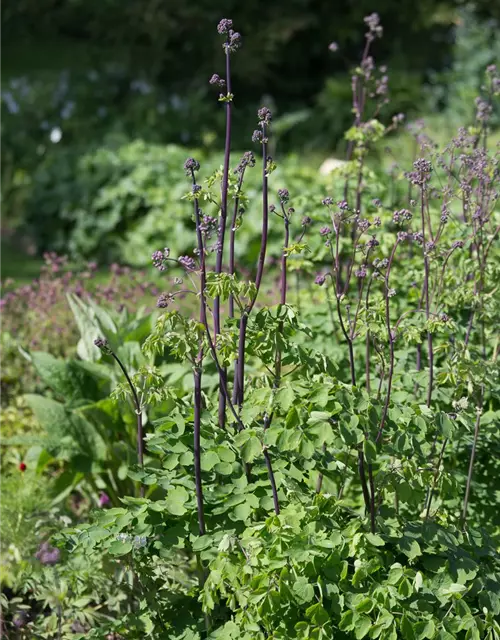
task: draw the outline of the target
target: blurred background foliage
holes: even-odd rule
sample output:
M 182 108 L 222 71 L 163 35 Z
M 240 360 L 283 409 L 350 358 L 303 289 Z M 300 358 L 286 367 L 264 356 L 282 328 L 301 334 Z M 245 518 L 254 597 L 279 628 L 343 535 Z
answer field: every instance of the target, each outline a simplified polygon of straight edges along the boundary
M 203 154 L 211 171 L 219 165 L 224 128 L 223 110 L 207 81 L 214 72 L 223 73 L 220 37 L 214 28 L 221 16 L 231 16 L 245 43 L 233 60 L 235 104 L 234 148 L 247 149 L 254 126 L 256 108 L 264 103 L 273 108 L 275 151 L 288 178 L 296 178 L 296 160 L 288 174 L 286 155 L 299 152 L 303 163 L 316 168 L 327 155 L 344 156 L 343 133 L 352 121 L 349 70 L 357 61 L 363 45 L 360 30 L 365 14 L 378 10 L 385 31 L 374 52 L 377 63 L 388 65 L 391 101 L 383 117 L 404 111 L 409 120 L 426 115 L 437 131 L 474 121 L 474 103 L 485 67 L 500 59 L 500 3 L 481 0 L 471 4 L 456 0 L 399 0 L 368 1 L 280 0 L 273 3 L 199 0 L 194 3 L 152 0 L 123 3 L 116 0 L 8 0 L 3 4 L 2 109 L 2 168 L 3 230 L 24 242 L 22 248 L 36 255 L 50 249 L 80 257 L 128 262 L 147 261 L 152 244 L 168 230 L 175 232 L 179 250 L 185 250 L 186 234 L 183 205 L 178 202 L 184 190 L 181 166 L 186 146 Z M 336 41 L 339 52 L 329 53 L 328 43 Z

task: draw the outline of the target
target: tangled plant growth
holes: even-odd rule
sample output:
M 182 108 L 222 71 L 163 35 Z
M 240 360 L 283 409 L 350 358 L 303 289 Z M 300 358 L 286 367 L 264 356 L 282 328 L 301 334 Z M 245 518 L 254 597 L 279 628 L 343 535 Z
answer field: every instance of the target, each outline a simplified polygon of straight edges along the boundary
M 354 123 L 347 133 L 347 162 L 316 220 L 295 210 L 293 185 L 270 187 L 276 165 L 269 152 L 273 115 L 262 106 L 252 138 L 260 153 L 246 152 L 232 172 L 231 139 L 232 118 L 231 65 L 242 40 L 229 19 L 220 22 L 227 77 L 212 76 L 226 111 L 226 141 L 223 168 L 202 182 L 200 162 L 189 157 L 184 164 L 197 239 L 192 254 L 175 258 L 168 248 L 156 250 L 151 259 L 160 272 L 174 271 L 176 288 L 160 294 L 157 305 L 164 310 L 142 346 L 151 367 L 130 372 L 117 351 L 121 345 L 96 338 L 104 359 L 115 358 L 125 378 L 114 394 L 131 399 L 137 419 L 137 466 L 128 475 L 142 486 L 134 496 L 120 495 L 123 506 L 109 509 L 53 539 L 65 552 L 111 562 L 131 576 L 125 606 L 82 625 L 81 637 L 103 638 L 112 633 L 131 638 L 270 638 L 495 639 L 500 632 L 500 584 L 498 503 L 491 477 L 498 465 L 478 454 L 498 446 L 498 294 L 498 154 L 488 151 L 489 115 L 500 85 L 497 70 L 489 66 L 474 125 L 460 130 L 445 150 L 438 150 L 422 131 L 415 131 L 417 154 L 413 165 L 397 176 L 398 188 L 374 193 L 365 161 L 370 148 L 403 121 L 398 113 L 386 127 L 379 118 L 387 104 L 388 70 L 376 67 L 371 51 L 382 30 L 377 14 L 367 16 L 364 55 L 352 78 Z M 261 236 L 254 280 L 241 279 L 236 269 L 233 249 L 247 209 L 246 174 L 261 170 Z M 306 253 L 321 269 L 301 300 L 311 300 L 300 313 L 290 303 L 288 275 L 291 259 Z M 281 229 L 279 304 L 259 307 L 266 267 L 270 224 Z M 188 394 L 164 379 L 173 358 L 191 369 L 193 387 Z M 168 309 L 178 295 L 193 295 L 198 309 L 195 316 Z M 67 624 L 66 613 L 59 607 L 56 619 Z M 36 618 L 24 626 L 36 629 Z

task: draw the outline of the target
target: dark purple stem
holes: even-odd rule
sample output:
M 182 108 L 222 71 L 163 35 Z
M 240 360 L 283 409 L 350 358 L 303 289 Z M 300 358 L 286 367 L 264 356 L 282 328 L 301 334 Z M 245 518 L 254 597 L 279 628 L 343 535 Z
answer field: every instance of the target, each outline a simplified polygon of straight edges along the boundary
M 229 180 L 230 151 L 231 147 L 231 110 L 232 104 L 229 98 L 231 91 L 230 49 L 228 45 L 225 47 L 226 57 L 226 79 L 228 100 L 226 102 L 226 130 L 224 160 L 221 190 L 221 217 L 219 227 L 215 274 L 220 274 L 222 270 L 227 214 L 228 186 Z M 226 384 L 227 376 L 226 370 L 222 369 L 220 376 L 219 403 L 218 418 L 220 427 L 225 429 L 225 421 L 226 405 L 225 396 L 222 390 L 222 386 Z M 217 341 L 217 336 L 221 331 L 220 306 L 220 299 L 218 295 L 214 301 L 214 337 Z
M 389 280 L 392 264 L 399 241 L 396 239 L 389 261 L 387 268 L 385 280 L 385 314 L 386 326 L 389 344 L 390 356 L 388 382 L 386 396 L 379 428 L 376 438 L 376 442 L 378 443 L 382 435 L 386 420 L 389 406 L 392 388 L 392 382 L 394 370 L 394 343 L 395 337 L 391 328 L 390 320 L 389 301 Z

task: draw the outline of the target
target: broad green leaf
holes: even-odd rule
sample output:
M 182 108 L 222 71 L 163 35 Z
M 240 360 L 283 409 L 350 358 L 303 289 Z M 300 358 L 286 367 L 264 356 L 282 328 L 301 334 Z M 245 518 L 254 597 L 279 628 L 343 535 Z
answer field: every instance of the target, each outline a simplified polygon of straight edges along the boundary
M 299 577 L 293 584 L 293 591 L 296 597 L 299 604 L 303 604 L 312 600 L 314 596 L 314 589 L 312 585 L 308 582 L 307 578 L 303 577 Z
M 181 486 L 170 489 L 165 500 L 166 508 L 171 514 L 179 516 L 185 514 L 187 510 L 184 505 L 189 500 L 189 495 L 186 489 Z
M 382 537 L 377 534 L 370 533 L 366 533 L 365 535 L 365 539 L 372 545 L 378 547 L 384 546 L 385 542 Z
M 355 615 L 354 621 L 355 629 L 355 636 L 357 640 L 360 640 L 366 636 L 370 630 L 372 626 L 372 620 L 368 616 L 364 615 Z
M 117 540 L 112 542 L 108 550 L 111 555 L 121 556 L 131 552 L 133 547 L 132 542 L 126 541 L 121 541 Z
M 213 468 L 220 462 L 219 457 L 215 451 L 206 451 L 201 454 L 201 468 L 205 471 L 209 471 Z
M 254 461 L 258 457 L 262 454 L 262 446 L 259 440 L 256 436 L 251 436 L 244 444 L 241 451 L 242 457 L 245 462 L 250 463 Z

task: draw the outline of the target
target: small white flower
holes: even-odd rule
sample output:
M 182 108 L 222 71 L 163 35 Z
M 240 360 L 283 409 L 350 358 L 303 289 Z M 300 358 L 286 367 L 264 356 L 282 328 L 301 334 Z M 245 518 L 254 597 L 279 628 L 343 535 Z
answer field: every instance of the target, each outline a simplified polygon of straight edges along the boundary
M 134 547 L 135 548 L 137 549 L 145 547 L 147 543 L 147 537 L 143 536 L 135 536 L 133 541 Z
M 126 542 L 129 538 L 130 537 L 128 534 L 124 533 L 121 533 L 117 535 L 117 540 L 120 542 Z
M 59 143 L 62 138 L 62 132 L 60 128 L 59 127 L 55 127 L 51 130 L 50 134 L 50 138 L 51 142 L 55 144 Z

